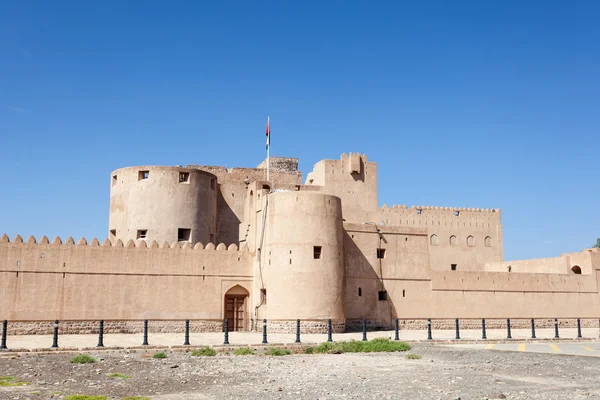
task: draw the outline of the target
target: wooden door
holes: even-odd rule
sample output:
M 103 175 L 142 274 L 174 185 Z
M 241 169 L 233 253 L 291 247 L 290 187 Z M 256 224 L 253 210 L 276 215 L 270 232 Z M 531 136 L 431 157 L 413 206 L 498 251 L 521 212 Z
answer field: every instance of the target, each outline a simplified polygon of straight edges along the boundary
M 239 295 L 227 295 L 225 298 L 225 317 L 228 321 L 228 327 L 230 331 L 241 331 L 246 330 L 245 323 L 246 320 L 245 315 L 245 305 L 247 296 Z

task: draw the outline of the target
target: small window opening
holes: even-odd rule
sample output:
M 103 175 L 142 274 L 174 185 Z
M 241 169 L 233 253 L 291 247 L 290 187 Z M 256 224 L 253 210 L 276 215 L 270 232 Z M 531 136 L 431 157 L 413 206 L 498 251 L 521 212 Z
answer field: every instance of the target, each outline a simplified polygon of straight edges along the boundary
M 422 209 L 417 209 L 417 213 L 419 216 L 422 212 Z
M 455 216 L 459 216 L 460 212 L 461 211 L 455 210 L 457 211 L 454 211 Z
M 384 301 L 388 299 L 387 292 L 388 291 L 383 290 L 378 292 L 378 300 L 380 301 Z
M 16 266 L 20 266 L 20 260 L 19 260 L 17 261 L 16 262 Z
M 191 229 L 181 228 L 179 228 L 178 231 L 178 241 L 189 241 L 191 236 Z
M 216 183 L 214 178 L 212 178 L 210 184 L 212 190 L 215 190 Z
M 379 259 L 383 259 L 385 258 L 385 254 L 386 250 L 387 249 L 379 248 L 377 250 L 377 258 Z
M 112 178 L 112 186 L 115 186 L 117 183 L 117 179 L 118 179 L 117 175 L 113 175 Z
M 115 229 L 113 229 L 109 231 L 110 233 L 110 235 L 112 239 L 116 238 L 116 236 L 117 230 Z
M 264 287 L 263 289 L 260 289 L 261 295 L 261 304 L 266 305 L 267 303 L 267 291 Z
M 578 266 L 576 265 L 572 267 L 571 270 L 574 274 L 581 274 L 581 268 Z
M 145 239 L 147 236 L 147 230 L 145 229 L 143 230 L 137 230 L 137 239 Z
M 144 180 L 148 180 L 149 176 L 149 171 L 145 170 L 147 171 L 139 171 L 138 175 L 138 179 L 139 181 Z
M 179 175 L 179 183 L 188 183 L 189 181 L 189 173 L 187 172 L 180 172 Z
M 456 271 L 457 267 L 457 264 L 451 264 L 451 269 L 452 271 Z
M 405 296 L 405 291 L 403 288 L 402 295 L 403 299 Z
M 362 290 L 359 286 L 358 291 L 358 295 L 359 297 L 362 296 Z
M 319 259 L 321 258 L 321 254 L 322 248 L 321 246 L 314 246 L 314 259 Z

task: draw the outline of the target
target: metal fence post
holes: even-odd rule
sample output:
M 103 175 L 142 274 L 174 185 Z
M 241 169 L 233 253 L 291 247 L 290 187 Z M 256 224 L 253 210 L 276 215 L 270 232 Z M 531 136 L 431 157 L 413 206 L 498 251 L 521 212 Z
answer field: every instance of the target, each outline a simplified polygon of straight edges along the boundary
M 2 327 L 2 332 L 0 344 L 0 350 L 5 349 L 7 349 L 6 340 L 7 342 L 7 320 L 3 320 Z
M 397 317 L 395 320 L 395 335 L 394 340 L 399 340 L 399 320 Z
M 459 340 L 460 338 L 459 324 L 459 320 L 457 317 L 455 320 L 455 330 L 456 332 L 455 339 Z
M 52 348 L 58 348 L 58 333 L 59 321 L 57 320 L 55 320 L 54 324 L 53 343 L 51 347 Z
M 228 319 L 226 318 L 224 322 L 224 340 L 223 344 L 225 345 L 229 345 L 229 328 Z
M 531 337 L 532 339 L 536 339 L 535 328 L 535 323 L 533 317 L 531 320 L 531 333 L 532 333 Z
M 148 345 L 148 320 L 144 320 L 143 340 L 143 344 L 141 344 L 145 346 Z
M 482 339 L 487 339 L 486 332 L 486 330 L 485 319 L 482 319 Z
M 507 319 L 507 339 L 512 339 L 511 330 L 511 328 L 510 319 Z
M 427 338 L 428 340 L 432 340 L 432 333 L 431 320 L 429 317 L 427 320 L 427 333 L 428 337 Z
M 301 343 L 300 336 L 300 319 L 297 319 L 296 324 L 296 338 L 295 343 Z
M 367 341 L 367 332 L 366 319 L 363 318 L 362 323 L 362 341 Z
M 104 347 L 103 341 L 104 327 L 104 322 L 105 321 L 101 320 L 99 322 L 99 331 L 98 342 L 97 347 Z
M 580 318 L 578 318 L 577 321 L 577 338 L 582 338 L 581 329 L 581 325 Z
M 190 345 L 189 336 L 190 321 L 187 318 L 185 321 L 185 328 L 184 341 L 184 345 Z
M 263 344 L 267 344 L 267 320 L 265 319 L 263 319 L 263 338 L 262 342 Z
M 558 321 L 556 317 L 554 321 L 555 329 L 555 339 L 558 339 L 559 338 L 559 334 Z
M 332 342 L 332 320 L 330 319 L 328 319 L 327 332 L 328 330 L 328 337 L 327 341 L 330 342 Z

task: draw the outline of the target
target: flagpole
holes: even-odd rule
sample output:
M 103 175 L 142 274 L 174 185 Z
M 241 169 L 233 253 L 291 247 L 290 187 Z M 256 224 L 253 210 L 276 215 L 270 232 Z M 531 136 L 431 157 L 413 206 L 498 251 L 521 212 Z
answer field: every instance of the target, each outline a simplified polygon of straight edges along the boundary
M 267 178 L 266 178 L 270 185 L 270 118 L 268 115 L 268 121 L 267 125 L 269 130 L 268 140 L 267 153 Z

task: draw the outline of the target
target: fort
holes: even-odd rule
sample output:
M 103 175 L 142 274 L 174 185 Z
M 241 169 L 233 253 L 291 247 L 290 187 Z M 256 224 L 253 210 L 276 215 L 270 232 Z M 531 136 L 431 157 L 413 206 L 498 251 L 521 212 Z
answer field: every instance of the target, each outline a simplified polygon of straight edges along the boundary
M 303 321 L 303 332 L 323 332 L 330 318 L 336 332 L 356 329 L 364 318 L 375 329 L 390 329 L 397 317 L 410 325 L 410 320 L 469 318 L 599 318 L 600 296 L 598 289 L 599 249 L 588 249 L 554 258 L 504 261 L 501 209 L 392 205 L 378 206 L 377 164 L 360 153 L 343 154 L 339 160 L 321 160 L 307 176 L 303 184 L 297 158 L 270 158 L 270 180 L 266 176 L 266 161 L 256 168 L 231 168 L 193 165 L 181 166 L 137 166 L 115 170 L 110 177 L 110 208 L 107 240 L 39 237 L 0 237 L 0 319 L 10 320 L 12 333 L 50 333 L 50 320 L 68 321 L 67 331 L 82 333 L 91 331 L 97 320 L 106 320 L 108 331 L 138 332 L 144 319 L 153 320 L 153 329 L 166 332 L 183 329 L 179 321 L 189 318 L 193 331 L 221 331 L 225 318 L 232 330 L 255 330 L 258 322 L 267 319 L 271 331 L 293 332 L 297 318 Z

